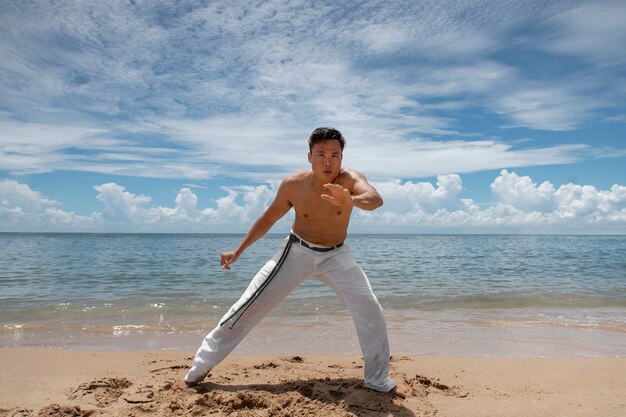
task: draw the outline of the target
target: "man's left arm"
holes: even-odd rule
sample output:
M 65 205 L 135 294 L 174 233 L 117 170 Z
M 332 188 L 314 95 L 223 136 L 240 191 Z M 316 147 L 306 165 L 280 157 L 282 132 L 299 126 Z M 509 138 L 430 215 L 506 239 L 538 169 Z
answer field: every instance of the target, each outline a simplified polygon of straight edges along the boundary
M 346 188 L 338 184 L 325 184 L 325 186 L 333 195 L 322 194 L 321 198 L 337 206 L 350 206 L 357 207 L 364 210 L 371 211 L 383 205 L 383 199 L 375 188 L 370 184 L 361 172 L 350 170 L 351 179 L 353 180 L 352 193 Z

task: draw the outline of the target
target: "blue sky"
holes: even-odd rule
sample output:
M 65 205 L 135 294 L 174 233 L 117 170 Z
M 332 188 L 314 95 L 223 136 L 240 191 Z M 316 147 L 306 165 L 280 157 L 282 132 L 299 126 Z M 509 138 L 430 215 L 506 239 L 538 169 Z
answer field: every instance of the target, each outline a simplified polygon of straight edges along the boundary
M 163 2 L 120 1 L 92 2 L 2 1 L 0 13 L 0 231 L 244 232 L 268 204 L 282 176 L 307 167 L 307 137 L 316 126 L 335 126 L 348 138 L 343 165 L 362 171 L 384 196 L 385 206 L 372 213 L 354 212 L 352 232 L 477 233 L 626 233 L 626 24 L 626 4 L 622 1 L 396 1 L 331 2 L 290 0 L 261 2 L 199 1 Z M 273 231 L 287 231 L 291 220 L 288 216 Z

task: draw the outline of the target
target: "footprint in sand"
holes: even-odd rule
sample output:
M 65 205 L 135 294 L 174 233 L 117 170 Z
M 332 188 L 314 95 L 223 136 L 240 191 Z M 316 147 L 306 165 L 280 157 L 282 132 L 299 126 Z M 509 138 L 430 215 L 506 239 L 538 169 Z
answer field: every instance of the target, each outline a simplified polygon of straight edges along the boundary
M 279 366 L 273 362 L 267 362 L 269 363 L 265 363 L 258 365 L 254 365 L 253 368 L 256 369 L 261 369 L 276 368 Z
M 56 404 L 53 404 L 43 408 L 38 412 L 37 417 L 87 417 L 93 415 L 94 411 L 83 410 L 78 406 L 68 406 Z
M 304 361 L 303 357 L 299 356 L 291 356 L 293 357 L 282 359 L 284 360 L 293 363 L 303 363 Z
M 8 409 L 0 408 L 0 416 L 5 417 L 30 417 L 34 416 L 34 411 L 29 409 L 23 408 Z
M 423 387 L 424 389 L 433 388 L 447 395 L 454 396 L 461 398 L 466 398 L 469 394 L 469 392 L 461 389 L 461 387 L 455 386 L 449 386 L 442 383 L 438 380 L 430 378 L 418 374 L 408 382 L 414 389 L 416 385 Z
M 86 398 L 87 402 L 102 408 L 117 401 L 124 392 L 125 389 L 129 388 L 132 384 L 127 378 L 102 378 L 86 383 L 82 384 L 68 396 L 68 399 L 73 400 L 79 399 L 84 400 Z

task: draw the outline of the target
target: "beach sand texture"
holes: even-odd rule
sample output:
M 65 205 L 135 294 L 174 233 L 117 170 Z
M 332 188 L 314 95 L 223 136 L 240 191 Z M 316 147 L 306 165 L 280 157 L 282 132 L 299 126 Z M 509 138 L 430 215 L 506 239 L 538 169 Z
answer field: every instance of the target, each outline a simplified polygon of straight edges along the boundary
M 92 352 L 20 347 L 0 349 L 0 416 L 328 416 L 616 416 L 626 416 L 626 358 L 554 359 L 417 358 L 404 356 L 392 358 L 392 377 L 413 387 L 413 396 L 405 400 L 367 390 L 362 385 L 362 358 L 353 356 L 232 356 L 214 370 L 211 376 L 196 388 L 177 392 L 171 389 L 172 384 L 184 375 L 192 357 L 191 353 L 171 352 Z

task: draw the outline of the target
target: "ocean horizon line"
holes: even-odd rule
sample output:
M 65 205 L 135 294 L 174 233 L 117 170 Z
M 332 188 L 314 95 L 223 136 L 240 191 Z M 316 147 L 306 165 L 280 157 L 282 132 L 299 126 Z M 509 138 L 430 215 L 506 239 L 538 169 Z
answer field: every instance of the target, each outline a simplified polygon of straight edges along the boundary
M 395 232 L 349 232 L 347 237 L 352 236 L 535 236 L 574 237 L 578 236 L 583 237 L 626 237 L 626 233 L 540 233 L 536 232 L 528 233 L 523 232 L 515 233 L 509 232 L 495 233 L 451 232 L 421 233 L 413 232 L 409 233 Z M 135 232 L 105 231 L 0 231 L 0 234 L 9 235 L 17 235 L 21 234 L 28 235 L 122 235 L 126 236 L 139 235 L 200 235 L 223 236 L 231 236 L 238 235 L 245 236 L 247 232 L 188 232 L 184 231 L 176 232 L 153 232 L 139 231 Z M 290 232 L 286 231 L 284 232 L 269 232 L 264 236 L 283 236 Z

